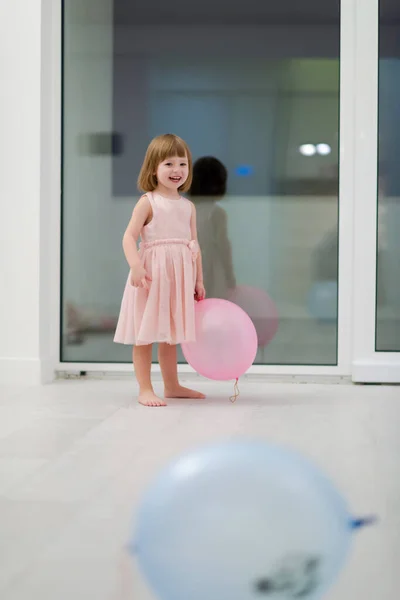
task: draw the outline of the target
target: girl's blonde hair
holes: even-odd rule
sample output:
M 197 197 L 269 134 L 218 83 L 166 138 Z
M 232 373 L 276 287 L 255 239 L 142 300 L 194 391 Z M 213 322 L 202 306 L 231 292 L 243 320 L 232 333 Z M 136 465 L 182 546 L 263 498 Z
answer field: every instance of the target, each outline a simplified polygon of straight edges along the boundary
M 177 136 L 172 134 L 164 134 L 153 139 L 148 147 L 140 173 L 138 179 L 138 187 L 141 192 L 151 192 L 155 190 L 158 184 L 156 172 L 160 163 L 168 158 L 176 156 L 181 157 L 186 157 L 188 162 L 188 177 L 184 184 L 177 189 L 184 192 L 190 189 L 192 181 L 192 158 L 190 150 L 184 140 Z

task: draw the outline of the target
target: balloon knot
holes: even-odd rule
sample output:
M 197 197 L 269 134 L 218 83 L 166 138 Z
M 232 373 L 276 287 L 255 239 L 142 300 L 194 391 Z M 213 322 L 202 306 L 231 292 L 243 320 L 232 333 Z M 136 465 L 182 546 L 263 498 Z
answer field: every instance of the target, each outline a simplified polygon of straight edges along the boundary
M 351 529 L 355 530 L 360 529 L 364 527 L 374 525 L 377 521 L 377 517 L 375 516 L 368 516 L 370 517 L 366 517 L 354 519 L 350 522 Z

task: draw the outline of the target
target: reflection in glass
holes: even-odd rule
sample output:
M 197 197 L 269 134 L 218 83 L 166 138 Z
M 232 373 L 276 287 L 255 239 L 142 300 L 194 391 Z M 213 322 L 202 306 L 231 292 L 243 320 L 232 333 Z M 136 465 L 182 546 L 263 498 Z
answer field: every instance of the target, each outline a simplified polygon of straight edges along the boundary
M 189 142 L 196 163 L 195 184 L 190 193 L 196 204 L 209 296 L 231 297 L 236 288 L 256 290 L 257 297 L 268 297 L 279 312 L 279 328 L 271 343 L 259 348 L 257 364 L 336 364 L 337 353 L 339 26 L 339 2 L 330 0 L 317 12 L 314 2 L 289 0 L 281 3 L 251 2 L 226 11 L 226 3 L 220 0 L 189 4 L 174 19 L 158 0 L 149 5 L 118 0 L 98 0 L 97 11 L 90 11 L 91 0 L 81 0 L 82 10 L 71 0 L 64 0 L 64 27 L 63 306 L 62 357 L 64 361 L 130 362 L 130 349 L 112 343 L 126 267 L 120 241 L 138 195 L 135 182 L 148 141 L 159 133 L 174 132 Z
M 225 197 L 228 173 L 224 165 L 216 157 L 201 157 L 194 163 L 193 172 L 193 180 L 190 192 L 191 199 L 196 205 L 198 237 L 202 253 L 203 270 L 204 282 L 208 297 L 229 299 L 230 291 L 236 287 L 231 244 L 228 231 L 228 216 L 226 210 L 218 203 Z
M 379 164 L 377 248 L 377 298 L 376 351 L 400 351 L 400 173 L 398 163 L 400 144 L 399 113 L 400 69 L 400 53 L 397 41 L 400 35 L 400 8 L 387 0 L 380 0 L 380 50 L 379 73 Z

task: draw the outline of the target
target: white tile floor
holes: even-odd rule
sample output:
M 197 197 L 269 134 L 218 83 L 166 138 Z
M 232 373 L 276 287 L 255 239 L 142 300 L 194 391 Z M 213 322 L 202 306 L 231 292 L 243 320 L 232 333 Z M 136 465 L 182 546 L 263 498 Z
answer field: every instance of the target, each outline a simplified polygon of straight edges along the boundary
M 209 395 L 205 402 L 172 401 L 168 409 L 146 409 L 133 403 L 134 383 L 128 380 L 64 381 L 42 388 L 0 388 L 0 597 L 6 600 L 148 600 L 152 598 L 134 564 L 126 560 L 123 549 L 129 537 L 132 517 L 140 495 L 149 480 L 169 458 L 194 445 L 239 434 L 249 435 L 290 445 L 317 461 L 347 497 L 355 513 L 379 514 L 380 525 L 357 534 L 351 558 L 340 580 L 327 600 L 398 600 L 400 590 L 400 387 L 266 383 L 260 380 L 242 382 L 240 400 L 233 406 L 229 401 L 230 385 L 201 382 L 199 387 Z

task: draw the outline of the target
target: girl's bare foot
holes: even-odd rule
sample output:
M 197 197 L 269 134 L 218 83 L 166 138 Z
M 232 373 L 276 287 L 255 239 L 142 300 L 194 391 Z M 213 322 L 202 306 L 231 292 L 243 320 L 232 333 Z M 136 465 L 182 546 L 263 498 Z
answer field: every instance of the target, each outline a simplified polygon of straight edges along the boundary
M 152 391 L 147 391 L 139 393 L 138 402 L 143 405 L 149 407 L 162 407 L 167 406 L 165 402 L 160 398 Z
M 165 388 L 165 392 L 164 394 L 165 398 L 175 398 L 182 399 L 180 398 L 195 399 L 204 399 L 205 395 L 201 393 L 179 385 L 172 388 Z

